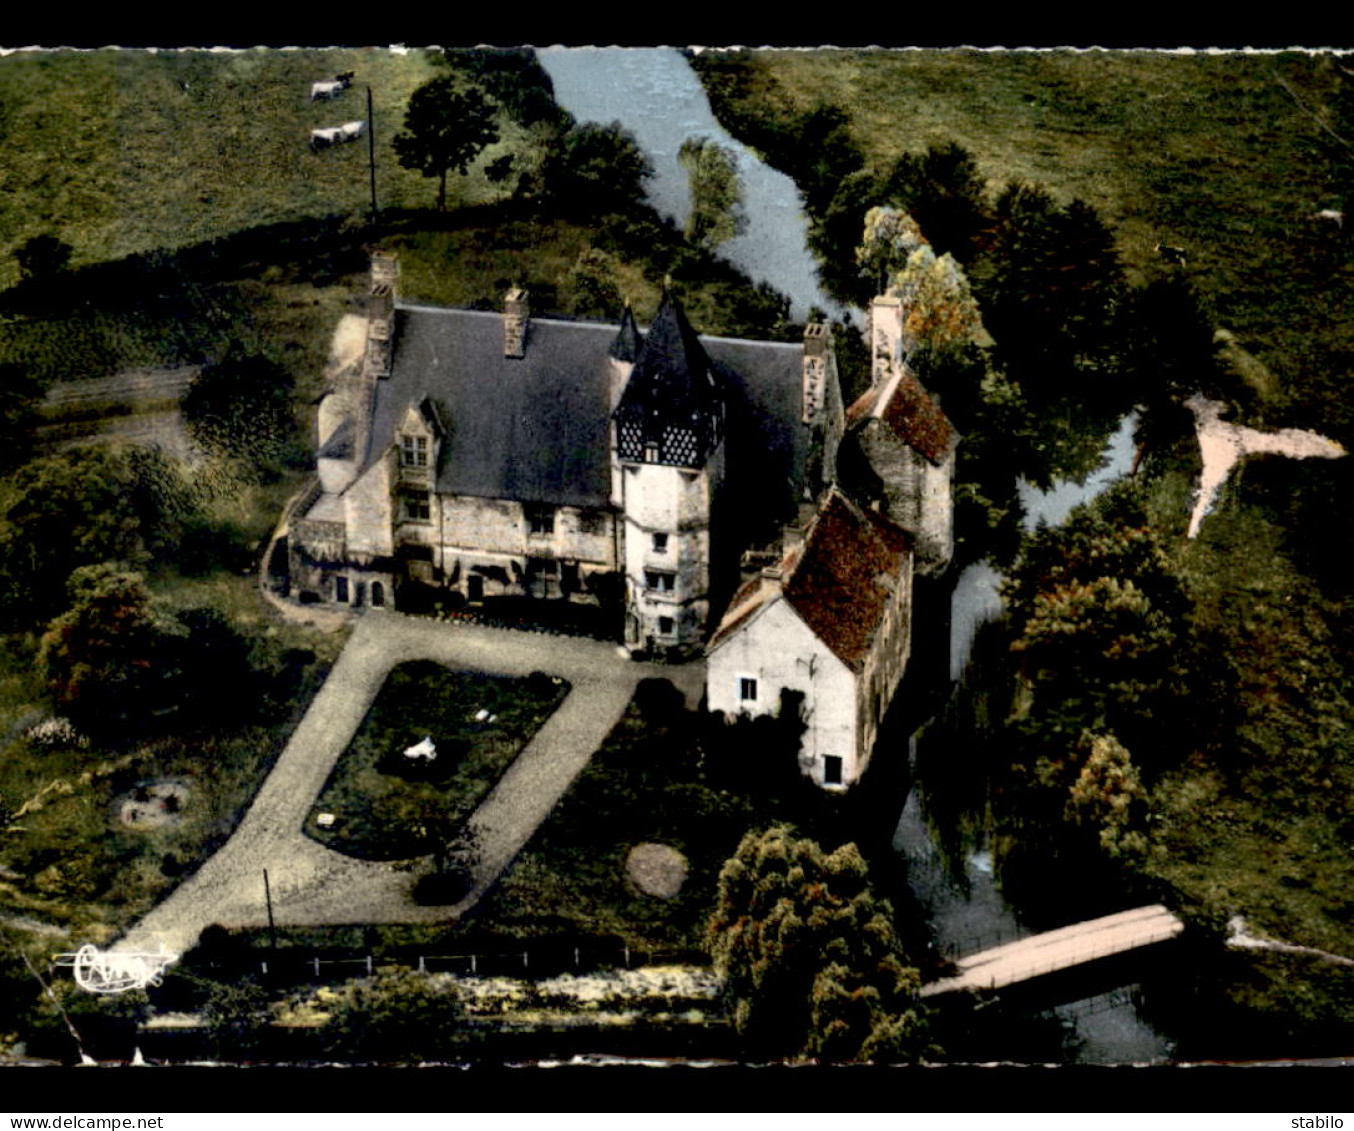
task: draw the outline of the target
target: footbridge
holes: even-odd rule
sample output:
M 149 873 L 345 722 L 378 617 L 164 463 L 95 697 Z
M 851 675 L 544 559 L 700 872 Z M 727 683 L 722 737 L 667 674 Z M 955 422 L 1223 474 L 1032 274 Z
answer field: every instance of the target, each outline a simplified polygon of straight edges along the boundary
M 958 961 L 959 974 L 922 986 L 921 996 L 930 997 L 954 992 L 998 989 L 1050 973 L 1172 939 L 1184 930 L 1183 922 L 1159 903 L 1098 918 L 1025 938 L 973 954 Z

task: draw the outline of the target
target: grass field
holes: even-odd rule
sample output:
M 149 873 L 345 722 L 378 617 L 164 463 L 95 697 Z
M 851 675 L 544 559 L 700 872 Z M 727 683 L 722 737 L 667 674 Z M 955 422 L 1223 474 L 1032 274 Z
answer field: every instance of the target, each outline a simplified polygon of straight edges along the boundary
M 20 52 L 0 58 L 0 142 L 6 151 L 5 192 L 0 194 L 0 289 L 18 280 L 13 250 L 30 237 L 50 231 L 74 247 L 73 266 L 119 258 L 131 253 L 180 247 L 267 224 L 333 214 L 362 214 L 370 201 L 367 140 L 311 153 L 309 131 L 366 117 L 366 87 L 371 87 L 374 107 L 378 198 L 382 207 L 431 207 L 436 183 L 398 166 L 391 146 L 411 91 L 441 72 L 430 52 L 374 50 L 252 50 L 234 52 L 168 51 Z M 449 178 L 450 206 L 498 197 L 481 172 L 484 163 L 520 144 L 521 130 L 505 121 L 500 143 L 489 148 L 469 176 Z M 356 71 L 354 86 L 332 101 L 310 102 L 310 83 L 344 71 Z
M 1348 189 L 1333 170 L 1335 101 L 1348 86 L 1335 57 L 1288 53 L 1272 56 L 1118 53 L 835 50 L 754 52 L 733 103 L 740 113 L 773 120 L 826 103 L 846 111 L 853 140 L 872 168 L 883 169 L 901 154 L 955 141 L 971 152 L 993 188 L 1018 179 L 1045 186 L 1063 201 L 1078 197 L 1093 205 L 1112 228 L 1131 281 L 1148 281 L 1167 270 L 1152 250 L 1158 242 L 1186 248 L 1188 276 L 1212 303 L 1217 324 L 1228 328 L 1292 390 L 1326 354 L 1354 346 L 1354 268 L 1335 248 L 1340 232 L 1311 219 L 1319 208 L 1341 208 Z

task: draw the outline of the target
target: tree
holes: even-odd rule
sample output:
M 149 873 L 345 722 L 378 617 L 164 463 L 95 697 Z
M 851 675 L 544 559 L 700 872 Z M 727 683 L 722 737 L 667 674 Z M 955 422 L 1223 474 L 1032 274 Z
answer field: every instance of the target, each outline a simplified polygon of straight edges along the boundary
M 904 315 L 904 337 L 909 355 L 917 346 L 927 346 L 935 355 L 959 351 L 974 341 L 981 324 L 979 312 L 964 273 L 949 253 L 937 258 L 929 244 L 922 244 L 909 255 L 905 267 L 895 278 L 890 291 L 902 300 Z
M 975 252 L 979 234 L 989 223 L 986 202 L 986 182 L 972 156 L 955 142 L 941 146 L 931 146 L 921 155 L 904 153 L 895 163 L 885 181 L 886 198 L 911 212 L 939 252 L 952 254 L 966 264 Z
M 679 163 L 687 170 L 691 197 L 691 210 L 686 227 L 686 235 L 693 244 L 708 251 L 745 232 L 747 222 L 743 189 L 739 177 L 734 153 L 707 137 L 690 137 L 683 141 L 678 154 Z
M 853 843 L 826 854 L 815 842 L 797 838 L 784 825 L 747 835 L 720 873 L 717 902 L 707 930 L 712 956 L 732 1009 L 736 1029 L 752 1056 L 813 1056 L 836 1060 L 915 1060 L 924 1048 L 926 1025 L 918 1000 L 919 973 L 907 963 L 892 924 L 892 907 L 871 892 L 866 863 Z
M 1127 749 L 1111 734 L 1096 734 L 1085 732 L 1080 746 L 1090 748 L 1076 780 L 1071 787 L 1065 812 L 1066 818 L 1079 826 L 1088 828 L 1095 836 L 1100 847 L 1112 857 L 1140 856 L 1146 851 L 1147 841 L 1141 827 L 1147 796 L 1139 774 Z
M 459 81 L 448 77 L 434 80 L 417 89 L 410 98 L 405 120 L 405 132 L 395 136 L 392 143 L 401 166 L 439 179 L 437 210 L 445 212 L 447 173 L 452 169 L 463 175 L 482 150 L 500 139 L 493 106 L 478 89 L 461 92 Z
M 130 572 L 111 562 L 78 568 L 69 579 L 70 608 L 51 623 L 41 642 L 38 659 L 58 706 L 85 730 L 106 732 L 139 723 L 155 704 L 159 681 L 158 655 L 162 639 L 151 615 L 149 597 L 140 574 Z
M 37 282 L 48 280 L 66 268 L 73 253 L 72 247 L 54 235 L 45 233 L 31 238 L 20 245 L 15 254 L 20 270 L 21 280 Z
M 645 183 L 653 174 L 652 166 L 631 134 L 616 121 L 608 125 L 590 123 L 574 126 L 558 138 L 545 161 L 542 174 L 546 189 L 567 213 L 593 217 L 611 212 L 625 212 L 644 199 Z
M 102 561 L 123 561 L 135 565 L 146 561 L 142 522 L 134 506 L 136 483 L 128 462 L 116 451 L 90 445 L 21 466 L 0 489 L 0 576 L 7 599 L 0 603 L 0 617 L 14 626 L 42 625 L 66 607 L 66 580 L 76 568 Z
M 194 439 L 216 455 L 234 458 L 266 475 L 275 475 L 297 440 L 292 406 L 293 378 L 283 367 L 265 358 L 246 354 L 234 341 L 221 361 L 207 366 L 195 377 L 183 399 L 181 409 L 188 428 Z
M 882 293 L 893 276 L 907 265 L 913 253 L 928 243 L 920 227 L 909 213 L 892 207 L 872 207 L 865 215 L 864 228 L 860 243 L 855 250 L 855 260 L 862 273 L 868 277 L 873 295 Z
M 367 1062 L 411 1062 L 445 1059 L 454 1055 L 460 1045 L 465 1009 L 458 990 L 440 977 L 400 970 L 349 983 L 331 1012 L 325 1031 L 331 1053 Z

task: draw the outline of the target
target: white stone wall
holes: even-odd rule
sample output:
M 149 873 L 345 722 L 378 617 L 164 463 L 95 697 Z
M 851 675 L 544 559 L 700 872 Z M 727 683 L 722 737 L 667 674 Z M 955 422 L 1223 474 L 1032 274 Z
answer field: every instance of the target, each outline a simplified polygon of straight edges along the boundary
M 800 759 L 802 770 L 820 786 L 824 779 L 824 756 L 835 755 L 843 759 L 843 785 L 852 783 L 864 767 L 857 748 L 856 676 L 809 629 L 785 599 L 777 599 L 716 648 L 707 661 L 707 699 L 709 710 L 725 712 L 725 716 L 777 714 L 783 688 L 803 692 L 807 727 L 802 740 Z M 757 679 L 757 701 L 751 704 L 740 699 L 740 681 L 744 676 Z
M 629 643 L 639 644 L 652 635 L 659 644 L 686 645 L 695 643 L 703 636 L 709 615 L 710 509 L 710 477 L 706 472 L 650 464 L 626 465 L 621 474 L 625 514 L 624 551 L 628 607 L 635 618 Z M 672 590 L 653 589 L 646 584 L 648 570 L 673 574 L 675 578 Z M 654 533 L 667 534 L 667 547 L 662 552 L 654 549 Z M 664 635 L 660 630 L 660 618 L 672 618 L 675 632 Z
M 380 555 L 389 556 L 395 551 L 392 524 L 392 501 L 393 477 L 396 471 L 396 458 L 392 450 L 376 462 L 354 482 L 344 495 L 348 550 L 350 554 Z

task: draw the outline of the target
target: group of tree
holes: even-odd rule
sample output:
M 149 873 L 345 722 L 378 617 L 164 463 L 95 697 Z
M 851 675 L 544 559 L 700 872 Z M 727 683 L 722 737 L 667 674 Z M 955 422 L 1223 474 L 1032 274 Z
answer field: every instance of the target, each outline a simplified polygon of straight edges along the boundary
M 160 714 L 175 713 L 180 723 L 204 729 L 239 716 L 239 699 L 250 700 L 257 687 L 247 644 L 217 610 L 194 607 L 171 615 L 156 611 L 141 575 L 113 562 L 79 567 L 69 576 L 67 609 L 50 623 L 41 640 L 37 662 L 49 685 L 55 705 L 83 731 L 103 737 L 123 738 L 147 732 Z
M 853 843 L 829 853 L 781 825 L 763 832 L 747 834 L 720 873 L 716 906 L 708 926 L 709 947 L 739 1036 L 750 1059 L 800 1057 L 837 1061 L 912 1062 L 927 1050 L 927 1023 L 919 999 L 920 977 L 903 952 L 894 927 L 891 904 L 873 894 L 865 861 Z
M 180 408 L 189 433 L 210 455 L 225 459 L 264 478 L 275 478 L 285 466 L 299 460 L 298 435 L 293 399 L 294 379 L 284 367 L 264 357 L 249 354 L 235 341 L 220 360 L 202 368 L 183 397 Z

